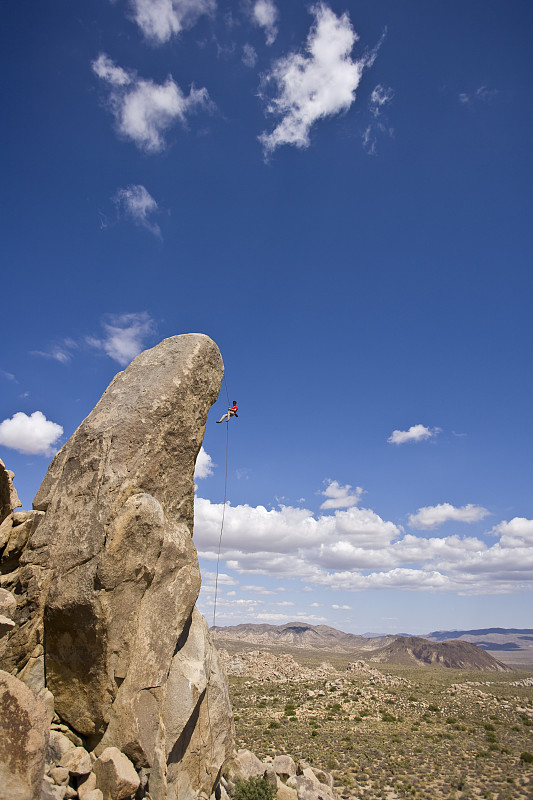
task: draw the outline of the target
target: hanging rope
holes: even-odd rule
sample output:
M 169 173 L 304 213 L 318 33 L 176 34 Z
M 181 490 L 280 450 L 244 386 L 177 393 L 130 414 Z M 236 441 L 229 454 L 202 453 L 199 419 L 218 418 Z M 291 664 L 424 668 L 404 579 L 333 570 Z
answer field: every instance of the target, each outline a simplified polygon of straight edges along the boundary
M 224 496 L 222 517 L 218 548 L 214 599 L 213 618 L 213 622 L 212 627 L 215 628 L 216 620 L 216 608 L 218 592 L 219 569 L 221 546 L 224 524 L 225 513 L 227 497 L 228 460 L 229 442 L 229 416 L 226 422 L 226 444 L 225 467 L 225 475 Z M 224 376 L 224 382 L 227 396 L 228 404 L 230 403 L 229 398 L 225 375 Z M 213 629 L 213 635 L 215 635 L 215 631 Z

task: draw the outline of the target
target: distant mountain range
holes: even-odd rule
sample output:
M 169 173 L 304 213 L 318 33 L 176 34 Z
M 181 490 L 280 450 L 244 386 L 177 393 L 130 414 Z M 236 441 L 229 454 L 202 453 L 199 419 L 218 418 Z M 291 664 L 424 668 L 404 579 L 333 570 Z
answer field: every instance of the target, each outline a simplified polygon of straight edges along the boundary
M 345 633 L 329 626 L 294 622 L 279 626 L 266 624 L 243 624 L 225 627 L 217 626 L 213 629 L 216 643 L 224 647 L 231 643 L 247 649 L 251 646 L 280 650 L 290 650 L 294 648 L 343 654 L 375 662 L 409 664 L 432 664 L 465 669 L 504 670 L 507 666 L 493 656 L 505 652 L 505 661 L 515 665 L 533 663 L 533 630 L 493 628 L 463 631 L 435 631 L 422 637 L 405 634 L 372 634 L 358 635 Z

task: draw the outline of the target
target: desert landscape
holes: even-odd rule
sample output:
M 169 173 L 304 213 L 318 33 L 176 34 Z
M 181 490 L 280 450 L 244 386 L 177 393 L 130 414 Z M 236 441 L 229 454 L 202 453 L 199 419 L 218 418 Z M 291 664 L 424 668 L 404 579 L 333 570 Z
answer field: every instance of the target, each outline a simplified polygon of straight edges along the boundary
M 346 800 L 361 798 L 425 798 L 487 798 L 493 800 L 532 798 L 533 794 L 533 665 L 504 671 L 372 662 L 372 650 L 367 650 L 365 659 L 350 660 L 350 654 L 292 646 L 287 653 L 272 645 L 253 649 L 253 643 L 231 639 L 229 629 L 215 640 L 227 675 L 235 722 L 237 747 L 252 750 L 261 760 L 284 752 L 313 767 L 328 770 L 334 778 L 335 791 Z

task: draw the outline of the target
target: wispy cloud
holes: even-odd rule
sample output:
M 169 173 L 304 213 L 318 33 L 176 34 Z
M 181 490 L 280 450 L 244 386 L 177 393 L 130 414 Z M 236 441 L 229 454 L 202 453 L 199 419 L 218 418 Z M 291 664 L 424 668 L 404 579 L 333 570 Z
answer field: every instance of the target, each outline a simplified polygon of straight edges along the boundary
M 242 61 L 244 65 L 250 68 L 255 67 L 257 60 L 257 53 L 253 46 L 247 43 L 243 47 Z
M 6 419 L 0 423 L 0 445 L 10 448 L 22 453 L 50 456 L 56 452 L 53 446 L 63 434 L 63 426 L 46 419 L 45 415 L 40 411 L 35 411 L 30 415 L 20 412 L 15 413 L 10 419 Z
M 490 512 L 485 508 L 471 504 L 468 504 L 462 507 L 455 507 L 447 502 L 433 506 L 421 507 L 416 513 L 409 516 L 409 526 L 418 529 L 432 529 L 448 521 L 472 523 L 479 521 L 486 517 Z
M 410 427 L 407 431 L 395 430 L 387 440 L 390 443 L 397 444 L 397 445 L 409 442 L 418 442 L 434 438 L 442 431 L 439 427 L 429 428 L 421 424 L 418 424 Z
M 328 498 L 321 504 L 320 508 L 324 510 L 330 509 L 347 508 L 357 505 L 360 500 L 363 493 L 363 489 L 357 486 L 352 493 L 352 486 L 348 484 L 342 487 L 336 480 L 329 480 L 326 489 L 318 493 Z
M 263 133 L 259 138 L 266 154 L 270 154 L 280 145 L 289 144 L 301 148 L 309 147 L 311 128 L 318 120 L 347 111 L 355 100 L 355 91 L 360 82 L 363 70 L 374 62 L 377 49 L 357 60 L 352 60 L 351 55 L 354 44 L 358 37 L 352 26 L 349 16 L 345 13 L 339 17 L 323 3 L 312 7 L 315 21 L 308 35 L 305 54 L 294 52 L 275 62 L 270 73 L 264 77 L 264 87 L 273 82 L 279 91 L 267 104 L 267 112 L 282 119 L 271 133 Z
M 103 322 L 104 336 L 99 338 L 92 336 L 86 337 L 86 341 L 91 347 L 102 350 L 111 358 L 124 367 L 146 347 L 146 341 L 154 334 L 155 328 L 153 320 L 147 312 L 110 315 Z
M 118 66 L 104 52 L 91 64 L 95 74 L 109 86 L 108 105 L 115 119 L 119 134 L 132 141 L 141 149 L 149 153 L 161 152 L 166 146 L 164 134 L 175 121 L 185 124 L 188 116 L 196 111 L 212 109 L 212 105 L 206 88 L 196 89 L 193 85 L 186 96 L 170 75 L 164 84 L 157 84 L 150 80 L 140 78 L 134 70 L 126 70 Z
M 368 154 L 375 155 L 377 151 L 377 146 L 378 136 L 381 134 L 393 135 L 393 129 L 388 125 L 384 112 L 385 108 L 392 100 L 394 96 L 394 92 L 391 87 L 385 88 L 379 83 L 372 92 L 369 102 L 369 109 L 372 116 L 372 120 L 364 131 L 362 139 L 364 148 Z
M 256 0 L 252 9 L 252 19 L 254 24 L 264 29 L 266 38 L 266 44 L 270 46 L 276 39 L 278 31 L 277 25 L 278 15 L 278 10 L 273 0 Z
M 464 92 L 459 94 L 458 99 L 461 104 L 471 106 L 477 103 L 490 103 L 500 94 L 499 90 L 493 89 L 489 89 L 487 86 L 483 85 L 473 92 L 468 93 Z
M 196 23 L 199 17 L 205 14 L 212 14 L 216 8 L 216 0 L 130 0 L 133 18 L 147 39 L 157 44 L 164 43 L 184 29 L 192 28 Z
M 71 338 L 66 338 L 58 343 L 54 343 L 46 350 L 35 350 L 31 351 L 31 355 L 49 359 L 55 360 L 62 364 L 67 364 L 72 360 L 74 353 L 78 347 L 76 341 Z
M 161 237 L 160 226 L 150 220 L 151 215 L 155 214 L 158 210 L 158 204 L 143 185 L 135 184 L 131 184 L 126 187 L 119 189 L 112 198 L 117 207 L 119 214 L 121 213 L 131 220 L 137 225 L 145 228 L 158 237 Z

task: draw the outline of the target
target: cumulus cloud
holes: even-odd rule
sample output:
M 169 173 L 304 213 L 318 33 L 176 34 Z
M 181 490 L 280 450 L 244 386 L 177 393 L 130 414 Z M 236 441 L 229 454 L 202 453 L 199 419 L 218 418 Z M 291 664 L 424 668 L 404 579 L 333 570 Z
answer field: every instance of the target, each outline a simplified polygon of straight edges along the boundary
M 196 89 L 193 85 L 186 96 L 170 75 L 164 84 L 157 84 L 150 80 L 140 78 L 135 71 L 118 68 L 107 55 L 102 53 L 91 65 L 95 74 L 109 86 L 109 107 L 114 116 L 119 134 L 132 141 L 141 149 L 149 153 L 161 152 L 166 146 L 164 134 L 175 121 L 185 124 L 188 116 L 199 110 L 213 108 L 206 88 Z
M 319 493 L 328 499 L 321 504 L 320 508 L 325 510 L 330 509 L 347 508 L 356 505 L 360 500 L 364 490 L 360 487 L 356 487 L 354 492 L 351 492 L 352 488 L 349 484 L 342 486 L 336 481 L 330 480 L 325 490 Z
M 87 337 L 86 341 L 91 347 L 102 350 L 111 358 L 118 362 L 121 366 L 125 366 L 145 348 L 147 339 L 154 333 L 154 324 L 148 312 L 139 312 L 109 315 L 102 324 L 105 333 L 103 337 Z
M 355 91 L 359 84 L 364 69 L 372 64 L 376 56 L 376 51 L 357 60 L 352 60 L 351 53 L 355 42 L 358 38 L 346 13 L 339 17 L 323 3 L 311 8 L 315 21 L 308 35 L 305 54 L 294 52 L 275 62 L 271 71 L 264 79 L 265 86 L 271 83 L 275 84 L 278 93 L 267 103 L 267 112 L 282 119 L 271 133 L 263 133 L 259 138 L 267 155 L 281 145 L 290 144 L 300 148 L 308 147 L 310 130 L 318 120 L 347 111 L 355 100 Z
M 157 44 L 166 42 L 173 36 L 178 34 L 184 29 L 188 29 L 195 25 L 199 17 L 205 14 L 212 14 L 217 6 L 215 0 L 130 0 L 133 18 L 147 39 Z
M 396 430 L 395 429 L 387 441 L 394 444 L 402 444 L 408 442 L 417 442 L 433 438 L 442 430 L 437 427 L 432 429 L 420 424 L 412 426 L 406 431 Z
M 275 41 L 278 31 L 277 27 L 278 11 L 276 6 L 273 0 L 256 0 L 253 6 L 252 13 L 252 19 L 254 24 L 264 29 L 266 38 L 266 44 L 270 46 Z
M 491 529 L 490 534 L 500 537 L 500 545 L 504 547 L 512 547 L 510 548 L 533 546 L 533 520 L 521 517 L 516 517 L 509 521 L 503 521 Z
M 118 190 L 113 197 L 113 199 L 120 213 L 130 219 L 137 225 L 145 228 L 158 237 L 162 236 L 159 226 L 150 220 L 150 216 L 158 211 L 158 207 L 157 203 L 144 186 L 137 184 L 131 184 L 126 187 Z
M 63 434 L 63 426 L 46 419 L 45 415 L 40 411 L 35 411 L 29 416 L 23 412 L 16 412 L 11 419 L 6 419 L 0 423 L 0 444 L 25 454 L 33 454 L 50 456 L 57 452 L 53 446 Z
M 202 445 L 198 454 L 196 461 L 194 476 L 195 480 L 206 478 L 213 475 L 214 467 L 216 466 L 213 461 L 211 456 L 207 453 Z
M 405 533 L 401 526 L 381 518 L 374 510 L 355 507 L 317 515 L 308 510 L 283 506 L 268 510 L 264 507 L 226 505 L 221 555 L 228 569 L 237 573 L 285 579 L 299 579 L 311 586 L 353 591 L 396 589 L 408 591 L 443 591 L 463 594 L 502 593 L 533 588 L 533 520 L 518 518 L 498 524 L 489 533 L 498 540 L 490 547 L 479 537 L 453 535 L 427 537 Z M 200 557 L 208 561 L 216 561 L 222 506 L 197 497 L 195 509 L 195 540 Z M 435 506 L 433 517 L 422 517 L 423 524 L 439 523 L 444 517 L 458 521 L 480 520 L 489 512 L 481 507 L 472 505 L 457 509 L 443 503 L 444 509 Z M 270 593 L 257 586 L 248 586 L 256 595 Z
M 445 503 L 434 506 L 429 506 L 421 508 L 414 514 L 409 516 L 409 526 L 420 529 L 432 529 L 450 520 L 471 523 L 479 521 L 491 513 L 483 507 L 470 504 L 458 508 L 448 503 Z

